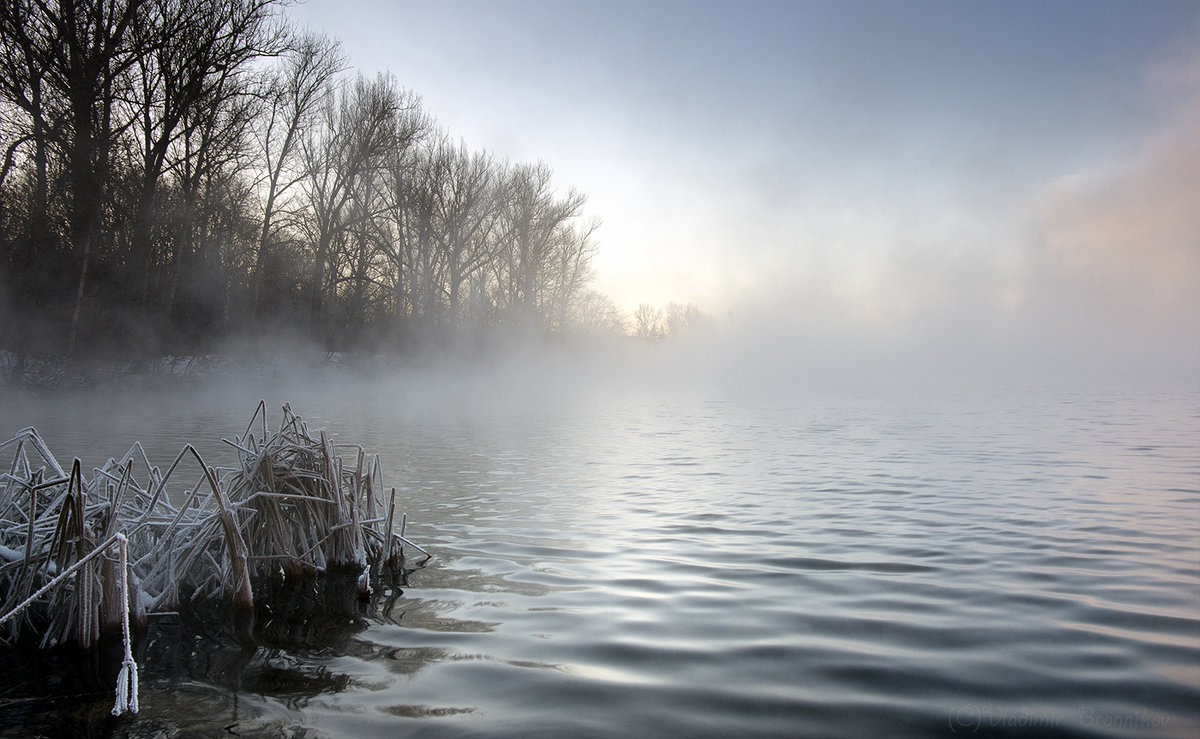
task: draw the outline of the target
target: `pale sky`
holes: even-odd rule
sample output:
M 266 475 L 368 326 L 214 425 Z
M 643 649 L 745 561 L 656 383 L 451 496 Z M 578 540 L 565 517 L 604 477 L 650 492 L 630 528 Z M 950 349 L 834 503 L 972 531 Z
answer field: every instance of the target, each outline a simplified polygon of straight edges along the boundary
M 512 161 L 544 160 L 561 188 L 574 187 L 588 197 L 588 213 L 602 218 L 595 285 L 630 313 L 639 303 L 694 302 L 725 321 L 779 321 L 830 330 L 1017 333 L 1051 325 L 1046 334 L 1118 330 L 1167 344 L 1189 342 L 1200 330 L 1200 179 L 1200 2 L 1069 0 L 981 2 L 833 1 L 752 2 L 628 1 L 308 0 L 289 15 L 342 41 L 352 66 L 368 74 L 389 69 L 454 138 Z

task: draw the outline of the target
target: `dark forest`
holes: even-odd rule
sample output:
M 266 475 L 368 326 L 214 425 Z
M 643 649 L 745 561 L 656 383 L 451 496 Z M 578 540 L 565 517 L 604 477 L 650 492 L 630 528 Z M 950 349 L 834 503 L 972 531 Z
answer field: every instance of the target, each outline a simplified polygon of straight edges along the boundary
M 0 347 L 25 356 L 106 357 L 209 352 L 227 338 L 281 335 L 302 338 L 326 350 L 371 349 L 396 352 L 449 337 L 518 331 L 544 334 L 623 331 L 625 320 L 610 300 L 588 288 L 599 221 L 584 214 L 585 195 L 556 185 L 549 164 L 508 162 L 455 140 L 393 75 L 366 78 L 353 70 L 336 41 L 289 23 L 284 0 L 10 0 L 0 5 L 0 316 Z

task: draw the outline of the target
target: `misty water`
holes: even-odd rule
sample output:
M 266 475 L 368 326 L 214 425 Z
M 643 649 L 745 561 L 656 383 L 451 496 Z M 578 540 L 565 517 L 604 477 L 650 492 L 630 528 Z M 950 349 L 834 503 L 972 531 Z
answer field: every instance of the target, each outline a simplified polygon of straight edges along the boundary
M 433 552 L 433 559 L 373 602 L 328 615 L 294 616 L 283 630 L 250 644 L 197 646 L 156 666 L 143 651 L 140 714 L 106 719 L 112 688 L 69 685 L 69 699 L 28 683 L 60 680 L 9 669 L 2 679 L 0 723 L 6 736 L 92 725 L 91 735 L 494 736 L 864 736 L 995 735 L 1194 736 L 1200 729 L 1200 393 L 1186 391 L 1015 391 L 772 393 L 607 382 L 599 390 L 484 375 L 465 384 L 433 374 L 420 380 L 352 388 L 348 380 L 286 391 L 276 386 L 176 391 L 149 399 L 118 393 L 4 397 L 0 435 L 35 424 L 56 452 L 95 464 L 139 438 L 165 466 L 185 441 L 225 464 L 219 438 L 242 430 L 258 394 L 273 407 L 286 400 L 310 423 L 383 456 L 386 484 L 396 486 L 409 516 L 407 536 Z

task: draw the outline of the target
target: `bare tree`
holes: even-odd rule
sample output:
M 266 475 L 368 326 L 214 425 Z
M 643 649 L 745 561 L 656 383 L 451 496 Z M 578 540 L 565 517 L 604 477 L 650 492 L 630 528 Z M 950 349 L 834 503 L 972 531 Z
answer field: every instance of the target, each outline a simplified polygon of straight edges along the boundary
M 549 262 L 553 268 L 548 274 L 547 305 L 552 329 L 562 331 L 570 327 L 573 311 L 585 286 L 592 276 L 591 262 L 598 248 L 593 238 L 600 226 L 599 219 L 593 219 L 581 225 L 560 228 Z
M 660 339 L 664 337 L 665 331 L 662 322 L 662 312 L 646 302 L 638 305 L 633 317 L 634 325 L 634 335 L 639 338 L 650 339 Z
M 28 300 L 31 294 L 38 294 L 46 289 L 46 272 L 34 268 L 40 259 L 44 263 L 57 249 L 48 224 L 49 194 L 49 164 L 51 144 L 62 140 L 61 122 L 63 118 L 60 106 L 43 82 L 42 65 L 49 60 L 49 51 L 39 45 L 49 41 L 50 34 L 15 27 L 12 13 L 20 10 L 20 3 L 0 8 L 0 86 L 0 98 L 3 102 L 3 163 L 0 169 L 0 188 L 4 185 L 19 160 L 30 160 L 32 170 L 27 186 L 26 206 L 23 211 L 24 225 L 11 253 L 6 255 L 9 269 L 17 273 L 14 282 L 27 288 L 17 298 Z
M 371 82 L 359 77 L 336 98 L 326 103 L 321 129 L 306 138 L 303 147 L 308 173 L 305 183 L 313 257 L 312 279 L 309 286 L 309 322 L 314 333 L 323 334 L 327 329 L 326 303 L 336 284 L 336 274 L 329 269 L 347 234 L 347 208 L 353 198 L 358 180 L 363 177 L 373 177 L 386 161 L 385 154 L 395 139 L 396 115 L 402 104 L 399 91 L 391 78 L 381 75 Z
M 574 306 L 573 328 L 589 334 L 624 334 L 629 327 L 626 318 L 610 297 L 594 290 L 586 290 L 579 297 Z
M 246 80 L 230 76 L 223 86 L 213 89 L 212 105 L 200 105 L 186 115 L 181 125 L 184 136 L 173 149 L 168 172 L 179 202 L 166 212 L 172 228 L 170 263 L 163 292 L 163 316 L 176 335 L 193 339 L 203 339 L 228 323 L 233 273 L 226 268 L 233 261 L 246 261 L 237 252 L 246 251 L 245 224 L 251 214 L 247 167 L 250 126 L 259 109 L 256 98 L 223 88 L 247 84 Z
M 673 337 L 677 337 L 696 330 L 711 321 L 711 317 L 694 303 L 687 303 L 671 302 L 666 306 L 664 327 L 666 335 Z
M 504 234 L 508 242 L 506 271 L 502 278 L 507 305 L 524 321 L 539 321 L 546 278 L 551 255 L 563 228 L 579 213 L 586 199 L 572 189 L 564 198 L 556 198 L 551 182 L 552 172 L 544 163 L 533 165 L 518 165 L 509 171 L 505 193 Z
M 420 144 L 433 132 L 433 122 L 421 109 L 419 99 L 413 96 L 413 104 L 404 109 L 398 131 L 399 145 L 391 148 L 378 192 L 383 201 L 384 220 L 379 227 L 386 233 L 381 244 L 391 272 L 388 276 L 391 284 L 392 322 L 397 324 L 412 317 L 416 311 L 416 266 L 418 262 L 418 241 L 416 237 L 418 189 L 424 181 L 423 172 L 429 159 Z
M 284 38 L 281 25 L 274 23 L 274 13 L 281 0 L 149 0 L 132 33 L 140 52 L 130 70 L 134 128 L 138 145 L 140 177 L 136 215 L 132 237 L 131 282 L 142 285 L 137 300 L 146 304 L 155 269 L 154 227 L 158 221 L 155 198 L 164 173 L 180 142 L 191 134 L 189 126 L 201 125 L 204 117 L 197 109 L 201 106 L 209 108 L 225 105 L 229 97 L 244 95 L 247 87 L 233 80 L 246 72 L 250 60 L 281 52 Z
M 263 182 L 263 210 L 252 276 L 253 281 L 252 308 L 257 313 L 261 307 L 262 294 L 278 207 L 304 175 L 304 170 L 292 165 L 302 139 L 316 120 L 317 114 L 329 93 L 332 80 L 345 68 L 345 60 L 337 43 L 320 34 L 304 33 L 292 39 L 283 56 L 282 65 L 263 80 L 261 94 L 265 101 L 266 108 L 257 131 L 256 141 L 264 169 Z
M 491 158 L 483 153 L 470 154 L 463 145 L 452 145 L 443 140 L 431 154 L 434 188 L 432 193 L 433 238 L 445 266 L 444 285 L 449 320 L 455 322 L 461 317 L 463 288 L 474 274 L 493 261 L 496 255 L 496 243 L 491 237 L 499 214 L 495 191 L 497 171 Z
M 403 244 L 407 263 L 409 316 L 413 324 L 430 324 L 439 321 L 444 299 L 444 251 L 437 248 L 436 212 L 437 206 L 438 173 L 434 157 L 427 151 L 419 160 L 405 187 L 408 218 L 408 226 Z
M 94 240 L 98 236 L 113 147 L 122 127 L 114 119 L 115 106 L 122 94 L 120 87 L 123 75 L 138 59 L 140 50 L 131 41 L 132 32 L 148 0 L 60 0 L 54 3 L 37 0 L 10 0 L 0 4 L 0 29 L 7 69 L 18 74 L 4 89 L 10 100 L 29 113 L 35 138 L 54 134 L 53 142 L 61 149 L 70 193 L 70 242 L 77 279 L 67 341 L 67 353 L 73 355 L 83 300 L 87 286 Z M 47 115 L 61 116 L 61 125 L 45 126 Z

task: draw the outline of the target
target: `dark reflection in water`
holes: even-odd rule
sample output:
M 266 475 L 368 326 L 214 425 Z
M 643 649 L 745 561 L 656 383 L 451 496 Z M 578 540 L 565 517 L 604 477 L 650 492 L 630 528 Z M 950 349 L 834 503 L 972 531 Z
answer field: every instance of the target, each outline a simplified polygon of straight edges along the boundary
M 262 698 L 282 708 L 298 709 L 316 696 L 343 692 L 353 687 L 353 677 L 331 665 L 331 658 L 390 659 L 414 673 L 425 664 L 449 658 L 443 650 L 384 650 L 357 638 L 374 623 L 398 623 L 407 613 L 403 588 L 408 572 L 378 576 L 372 596 L 367 602 L 357 598 L 357 576 L 336 574 L 297 582 L 259 582 L 255 584 L 256 606 L 251 612 L 236 611 L 219 604 L 195 604 L 176 615 L 156 616 L 136 641 L 135 658 L 139 665 L 142 717 L 118 719 L 110 715 L 116 678 L 123 656 L 123 645 L 112 639 L 96 652 L 83 654 L 73 650 L 38 651 L 29 643 L 0 653 L 0 674 L 23 677 L 8 682 L 0 704 L 0 726 L 5 734 L 17 736 L 104 736 L 160 732 L 160 723 L 144 719 L 160 713 L 163 699 L 178 705 L 168 711 L 170 733 L 215 731 L 236 735 L 279 728 L 256 704 Z M 454 628 L 487 628 L 456 621 Z M 71 709 L 63 710 L 63 699 L 72 701 Z M 418 617 L 416 623 L 430 624 Z
M 843 397 L 772 403 L 614 393 L 562 405 L 498 406 L 374 401 L 314 393 L 311 408 L 291 400 L 312 423 L 378 453 L 410 516 L 408 534 L 435 553 L 428 565 L 361 604 L 329 584 L 263 598 L 248 627 L 214 617 L 195 625 L 163 619 L 141 645 L 142 711 L 136 718 L 108 719 L 117 660 L 94 656 L 77 671 L 55 657 L 4 654 L 0 723 L 6 735 L 53 734 L 84 721 L 94 736 L 863 736 L 1194 736 L 1200 733 L 1200 397 L 1190 392 L 1152 394 L 1072 393 L 944 398 Z M 133 439 L 147 421 L 98 411 L 108 438 Z M 238 403 L 216 437 L 245 421 Z M 205 405 L 205 428 L 219 425 L 216 401 Z M 72 439 L 99 435 L 72 420 Z M 161 437 L 159 447 L 177 447 L 181 439 Z

